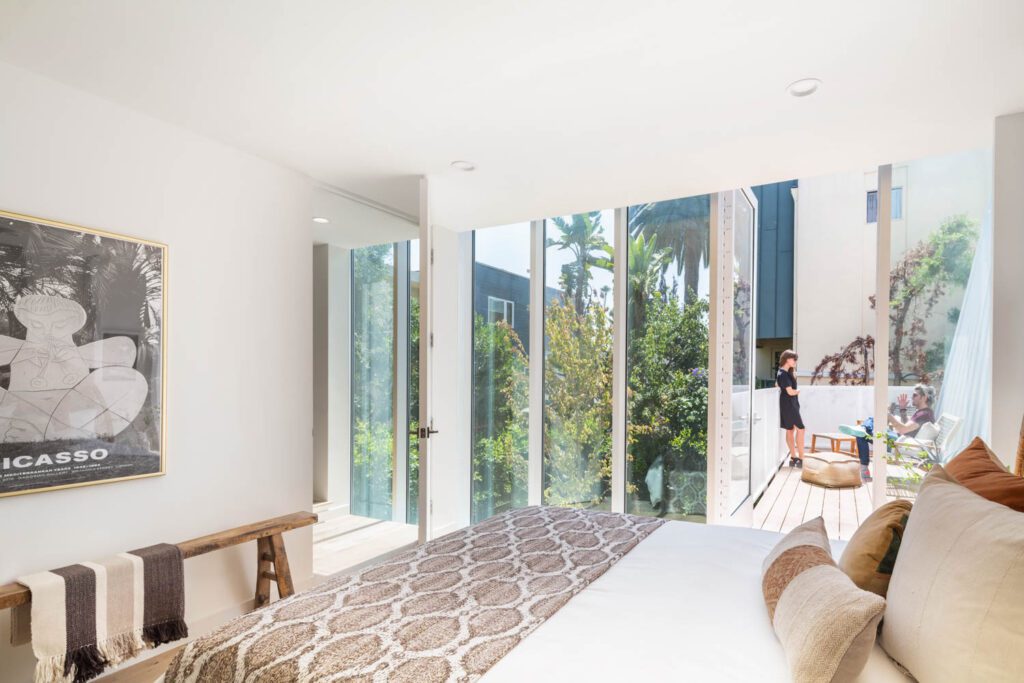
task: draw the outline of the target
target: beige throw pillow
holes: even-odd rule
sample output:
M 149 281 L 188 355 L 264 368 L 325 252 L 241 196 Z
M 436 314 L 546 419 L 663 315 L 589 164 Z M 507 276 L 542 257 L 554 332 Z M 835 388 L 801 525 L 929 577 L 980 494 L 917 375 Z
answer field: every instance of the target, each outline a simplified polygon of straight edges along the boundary
M 861 588 L 885 597 L 899 550 L 902 538 L 913 504 L 906 500 L 894 500 L 878 508 L 864 521 L 851 538 L 843 552 L 838 566 Z
M 886 652 L 919 680 L 930 683 L 979 681 L 992 682 L 1024 680 L 1024 514 L 979 496 L 954 481 L 939 467 L 924 480 L 905 531 L 890 583 L 881 643 Z
M 787 657 L 793 679 L 796 683 L 841 683 L 854 680 L 864 667 L 874 643 L 878 624 L 885 607 L 885 601 L 880 597 L 857 587 L 833 561 L 823 519 L 819 517 L 796 528 L 780 541 L 763 562 L 762 588 L 770 619 Z

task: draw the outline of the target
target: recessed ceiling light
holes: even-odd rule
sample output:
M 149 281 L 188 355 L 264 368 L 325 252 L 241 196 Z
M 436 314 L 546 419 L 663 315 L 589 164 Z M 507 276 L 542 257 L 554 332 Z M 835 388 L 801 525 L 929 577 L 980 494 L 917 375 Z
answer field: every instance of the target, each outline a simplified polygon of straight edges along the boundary
M 322 224 L 326 224 L 330 222 L 329 219 L 322 217 L 315 217 L 311 220 L 316 223 Z
M 476 170 L 476 166 L 473 162 L 462 160 L 457 160 L 452 162 L 451 162 L 450 166 L 455 169 L 460 170 L 466 172 L 470 172 Z
M 791 95 L 799 98 L 806 97 L 815 93 L 819 88 L 822 83 L 820 79 L 814 78 L 804 78 L 793 82 L 787 88 L 787 92 Z

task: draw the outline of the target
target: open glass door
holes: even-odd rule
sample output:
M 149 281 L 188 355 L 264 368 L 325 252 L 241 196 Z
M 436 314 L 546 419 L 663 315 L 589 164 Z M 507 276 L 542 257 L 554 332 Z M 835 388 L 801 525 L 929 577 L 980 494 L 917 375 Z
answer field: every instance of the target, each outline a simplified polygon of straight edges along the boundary
M 752 192 L 744 188 L 711 195 L 712 232 L 711 256 L 713 289 L 710 304 L 709 329 L 708 522 L 749 526 L 753 510 L 750 486 L 754 383 L 754 347 L 755 309 L 753 290 L 756 272 L 756 253 L 755 234 L 757 202 Z
M 736 515 L 743 505 L 750 502 L 752 431 L 755 416 L 753 408 L 754 389 L 754 360 L 755 300 L 753 294 L 756 270 L 755 232 L 756 222 L 756 199 L 750 191 L 745 189 L 732 192 L 733 197 L 732 304 L 732 443 L 730 464 L 729 507 L 731 514 Z

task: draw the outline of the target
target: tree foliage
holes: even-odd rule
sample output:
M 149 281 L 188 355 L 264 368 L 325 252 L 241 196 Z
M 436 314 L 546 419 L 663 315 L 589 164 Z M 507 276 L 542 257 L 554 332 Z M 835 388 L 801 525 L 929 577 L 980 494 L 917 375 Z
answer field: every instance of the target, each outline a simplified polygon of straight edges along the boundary
M 945 356 L 944 342 L 928 345 L 929 323 L 933 321 L 933 310 L 952 287 L 964 287 L 970 275 L 978 234 L 977 222 L 959 213 L 944 220 L 936 231 L 913 247 L 890 269 L 889 360 L 890 381 L 897 386 L 917 381 L 934 384 L 940 382 Z M 811 383 L 827 377 L 829 384 L 869 384 L 875 365 L 875 339 L 870 335 L 859 337 L 846 344 L 836 353 L 825 356 L 814 369 Z M 875 308 L 875 296 L 869 298 L 871 308 Z M 939 321 L 950 319 L 951 311 Z
M 529 406 L 528 394 L 529 388 L 528 360 L 521 339 L 507 322 L 486 323 L 480 315 L 474 321 L 474 343 L 473 366 L 475 392 L 473 399 L 473 519 L 482 519 L 499 512 L 526 505 L 527 489 Z

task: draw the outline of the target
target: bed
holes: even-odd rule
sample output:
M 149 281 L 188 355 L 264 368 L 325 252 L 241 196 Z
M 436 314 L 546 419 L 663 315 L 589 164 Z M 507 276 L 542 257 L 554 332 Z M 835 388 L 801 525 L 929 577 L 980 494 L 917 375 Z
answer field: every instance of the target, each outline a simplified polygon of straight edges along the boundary
M 166 683 L 237 681 L 415 681 L 476 680 L 491 683 L 549 680 L 555 672 L 563 680 L 646 680 L 672 675 L 684 680 L 789 681 L 785 657 L 769 622 L 760 587 L 761 562 L 782 535 L 763 531 L 558 508 L 533 507 L 512 511 L 444 537 L 351 576 L 336 577 L 316 589 L 263 608 L 189 644 L 168 668 Z M 907 681 L 877 645 L 859 680 L 882 683 Z

